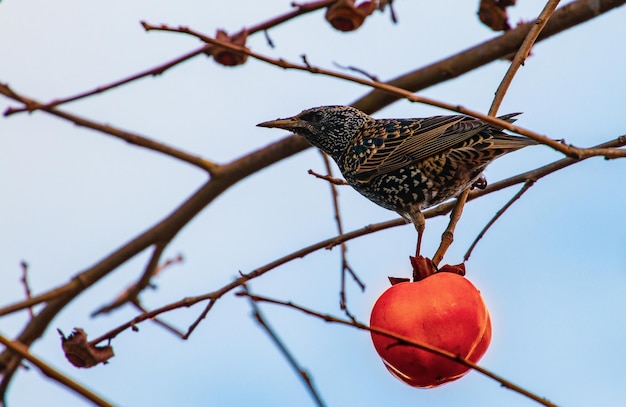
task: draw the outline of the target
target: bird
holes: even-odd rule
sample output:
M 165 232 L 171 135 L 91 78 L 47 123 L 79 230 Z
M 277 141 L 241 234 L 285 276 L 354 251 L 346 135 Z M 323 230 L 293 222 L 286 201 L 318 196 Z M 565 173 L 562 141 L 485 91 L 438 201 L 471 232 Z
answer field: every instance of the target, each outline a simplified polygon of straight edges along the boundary
M 501 128 L 470 116 L 454 115 L 399 119 L 377 119 L 351 106 L 336 105 L 315 107 L 303 111 L 295 116 L 258 123 L 259 127 L 284 129 L 303 137 L 312 145 L 329 155 L 336 163 L 347 183 L 362 195 L 379 206 L 396 212 L 415 226 L 418 236 L 416 248 L 416 258 L 420 255 L 422 237 L 425 227 L 423 210 L 455 197 L 468 188 L 477 187 L 486 188 L 486 179 L 481 175 L 488 164 L 503 155 L 538 143 L 528 138 L 504 133 Z M 511 113 L 498 117 L 512 124 L 520 113 Z

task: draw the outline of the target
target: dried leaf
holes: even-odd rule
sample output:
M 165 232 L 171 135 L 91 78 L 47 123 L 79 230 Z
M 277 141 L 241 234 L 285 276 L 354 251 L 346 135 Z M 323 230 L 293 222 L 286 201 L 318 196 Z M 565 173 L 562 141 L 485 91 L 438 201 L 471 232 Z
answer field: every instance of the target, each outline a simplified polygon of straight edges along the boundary
M 89 368 L 101 363 L 106 364 L 108 360 L 114 356 L 113 348 L 109 345 L 105 346 L 96 346 L 87 342 L 87 334 L 81 328 L 74 328 L 73 332 L 66 338 L 63 332 L 59 328 L 57 330 L 61 336 L 62 347 L 66 357 L 73 366 L 80 368 Z
M 408 282 L 412 281 L 408 278 L 392 277 L 388 277 L 389 281 L 390 282 L 392 286 L 403 282 Z
M 376 8 L 376 2 L 368 1 L 363 2 L 357 6 L 354 0 L 339 0 L 328 7 L 325 17 L 328 22 L 337 30 L 346 32 L 355 30 L 362 25 L 366 17 L 370 15 Z
M 233 66 L 240 65 L 246 62 L 248 55 L 244 53 L 231 50 L 225 47 L 215 45 L 210 52 L 216 62 L 226 66 Z M 241 32 L 230 37 L 225 31 L 218 29 L 216 33 L 216 39 L 220 41 L 244 47 L 249 32 L 245 29 Z
M 449 272 L 457 274 L 464 276 L 466 273 L 464 262 L 459 264 L 455 265 L 449 265 L 447 264 L 441 267 L 438 271 L 439 272 Z
M 413 270 L 413 281 L 415 282 L 420 281 L 437 272 L 437 271 L 431 259 L 423 257 L 421 255 L 417 257 L 410 256 L 410 260 Z
M 481 0 L 478 13 L 479 19 L 486 25 L 495 31 L 505 31 L 511 28 L 508 22 L 508 17 L 506 8 L 515 4 L 515 0 L 504 0 L 500 1 L 496 0 Z

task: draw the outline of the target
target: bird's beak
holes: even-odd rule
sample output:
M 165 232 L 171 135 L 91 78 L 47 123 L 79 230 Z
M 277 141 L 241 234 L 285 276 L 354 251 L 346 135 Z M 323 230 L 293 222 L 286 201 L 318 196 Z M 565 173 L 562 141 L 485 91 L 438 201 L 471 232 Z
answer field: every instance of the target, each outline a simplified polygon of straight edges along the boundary
M 258 127 L 277 128 L 288 130 L 293 130 L 297 125 L 300 121 L 295 117 L 289 117 L 291 118 L 280 119 L 264 122 L 257 124 Z

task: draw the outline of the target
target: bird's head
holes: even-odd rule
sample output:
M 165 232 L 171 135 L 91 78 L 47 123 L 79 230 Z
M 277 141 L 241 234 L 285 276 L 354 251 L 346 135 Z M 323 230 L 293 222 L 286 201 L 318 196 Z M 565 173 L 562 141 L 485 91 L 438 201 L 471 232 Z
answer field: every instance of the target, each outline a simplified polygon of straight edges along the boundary
M 349 144 L 360 131 L 364 124 L 373 119 L 368 115 L 355 108 L 348 106 L 322 106 L 305 110 L 295 116 L 261 123 L 257 125 L 261 127 L 278 128 L 287 130 L 304 137 L 312 144 L 330 155 L 336 160 L 342 156 Z

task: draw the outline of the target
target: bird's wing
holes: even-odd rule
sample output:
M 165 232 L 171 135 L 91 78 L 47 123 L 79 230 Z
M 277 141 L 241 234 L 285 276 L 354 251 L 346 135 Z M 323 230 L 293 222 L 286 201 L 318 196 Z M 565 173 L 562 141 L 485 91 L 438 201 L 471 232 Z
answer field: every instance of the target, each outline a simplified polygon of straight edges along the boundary
M 374 176 L 391 172 L 412 163 L 442 152 L 471 137 L 488 126 L 487 123 L 466 116 L 456 115 L 454 116 L 438 116 L 420 119 L 386 120 L 378 120 L 363 131 L 351 150 L 346 156 L 355 159 L 350 166 L 354 177 L 362 182 L 366 182 Z

